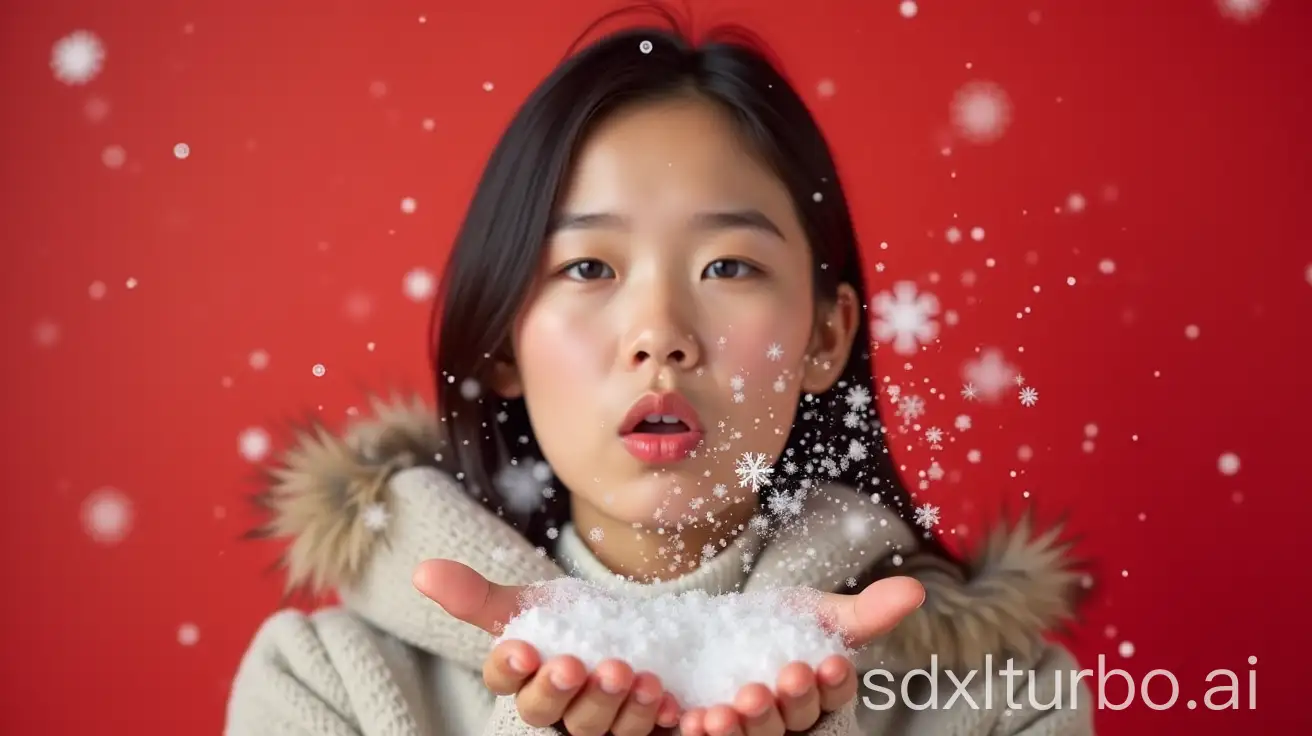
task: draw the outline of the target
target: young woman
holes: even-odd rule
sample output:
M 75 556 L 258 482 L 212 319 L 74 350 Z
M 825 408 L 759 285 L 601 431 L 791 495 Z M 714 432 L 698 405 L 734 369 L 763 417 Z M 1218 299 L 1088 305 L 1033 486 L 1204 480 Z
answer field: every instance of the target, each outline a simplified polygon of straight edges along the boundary
M 847 203 L 825 140 L 795 90 L 750 44 L 727 39 L 695 45 L 676 32 L 642 29 L 612 35 L 568 59 L 532 93 L 494 149 L 447 264 L 434 322 L 437 406 L 379 402 L 374 418 L 356 422 L 337 438 L 322 429 L 303 435 L 261 500 L 271 516 L 262 534 L 290 539 L 285 560 L 291 587 L 337 591 L 342 605 L 308 615 L 291 609 L 273 615 L 257 633 L 235 679 L 227 716 L 227 734 L 636 735 L 676 731 L 691 736 L 1070 734 L 1092 733 L 1089 693 L 1069 682 L 1072 659 L 1042 634 L 1070 614 L 1076 580 L 1053 533 L 1033 537 L 1027 522 L 997 530 L 977 558 L 963 563 L 914 520 L 914 507 L 887 454 L 874 400 L 863 271 Z M 520 586 L 567 575 L 639 595 L 799 586 L 821 590 L 823 613 L 845 630 L 858 656 L 787 666 L 774 681 L 747 685 L 731 703 L 684 709 L 653 674 L 610 660 L 589 671 L 573 656 L 545 660 L 526 642 L 493 643 L 493 636 L 518 609 Z

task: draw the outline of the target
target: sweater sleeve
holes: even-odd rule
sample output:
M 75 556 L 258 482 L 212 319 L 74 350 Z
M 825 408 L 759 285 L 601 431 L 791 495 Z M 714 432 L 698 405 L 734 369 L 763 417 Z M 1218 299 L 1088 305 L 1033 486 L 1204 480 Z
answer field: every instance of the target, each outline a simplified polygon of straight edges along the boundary
M 289 609 L 274 614 L 261 626 L 237 669 L 226 711 L 224 736 L 373 736 L 379 729 L 394 736 L 420 736 L 422 729 L 397 686 L 387 677 L 343 675 L 343 673 L 380 673 L 388 670 L 366 629 L 342 610 L 329 609 L 308 615 Z

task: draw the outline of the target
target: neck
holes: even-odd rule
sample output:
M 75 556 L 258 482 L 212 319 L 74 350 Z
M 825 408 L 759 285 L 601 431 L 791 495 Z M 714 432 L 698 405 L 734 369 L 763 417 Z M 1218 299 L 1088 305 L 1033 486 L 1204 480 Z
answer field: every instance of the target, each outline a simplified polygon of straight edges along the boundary
M 755 500 L 736 504 L 715 514 L 716 520 L 660 526 L 627 522 L 608 516 L 595 506 L 574 494 L 571 500 L 573 523 L 579 535 L 596 558 L 614 573 L 644 584 L 676 578 L 696 570 L 704 559 L 702 551 L 707 545 L 713 546 L 717 553 L 728 547 L 742 532 L 758 509 Z

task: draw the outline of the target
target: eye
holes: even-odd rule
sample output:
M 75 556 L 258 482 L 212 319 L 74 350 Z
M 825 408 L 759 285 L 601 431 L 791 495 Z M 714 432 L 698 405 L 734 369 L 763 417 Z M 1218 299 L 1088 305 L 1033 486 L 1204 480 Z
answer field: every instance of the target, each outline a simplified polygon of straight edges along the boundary
M 734 259 L 718 259 L 707 266 L 703 274 L 704 278 L 723 279 L 739 279 L 753 275 L 760 270 L 742 260 Z
M 613 269 L 601 261 L 594 259 L 584 259 L 574 262 L 562 269 L 561 273 L 574 280 L 583 281 L 611 278 L 615 276 Z

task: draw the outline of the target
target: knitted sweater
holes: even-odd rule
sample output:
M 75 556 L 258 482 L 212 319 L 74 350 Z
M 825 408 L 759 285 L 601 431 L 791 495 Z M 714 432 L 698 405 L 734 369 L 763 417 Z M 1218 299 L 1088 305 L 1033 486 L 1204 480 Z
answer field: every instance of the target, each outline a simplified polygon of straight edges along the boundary
M 1092 733 L 1092 696 L 1083 683 L 1069 684 L 1077 665 L 1065 649 L 1042 638 L 1044 630 L 1068 616 L 1078 576 L 1067 567 L 1056 530 L 1034 537 L 1028 519 L 994 530 L 964 576 L 940 559 L 917 551 L 918 535 L 894 513 L 843 486 L 816 487 L 806 497 L 802 523 L 766 539 L 751 532 L 691 573 L 647 586 L 626 582 L 608 571 L 569 524 L 562 529 L 554 562 L 464 490 L 451 476 L 421 461 L 434 455 L 436 433 L 425 407 L 380 406 L 378 419 L 355 423 L 340 439 L 324 431 L 303 435 L 263 498 L 273 517 L 265 532 L 291 539 L 285 561 L 291 584 L 336 589 L 341 605 L 306 614 L 292 608 L 275 613 L 259 628 L 236 673 L 226 715 L 227 736 L 319 734 L 361 736 L 556 736 L 557 730 L 531 727 L 518 718 L 513 697 L 494 697 L 481 683 L 481 667 L 493 637 L 450 616 L 411 587 L 411 573 L 418 562 L 432 557 L 459 560 L 500 584 L 524 584 L 571 575 L 641 596 L 696 589 L 714 593 L 796 585 L 837 592 L 879 562 L 920 581 L 928 593 L 924 604 L 889 633 L 860 650 L 853 661 L 864 676 L 859 697 L 806 732 L 812 736 L 1081 736 Z M 856 538 L 845 518 L 857 507 L 874 522 Z M 1006 676 L 1009 658 L 1013 668 L 1030 674 Z

